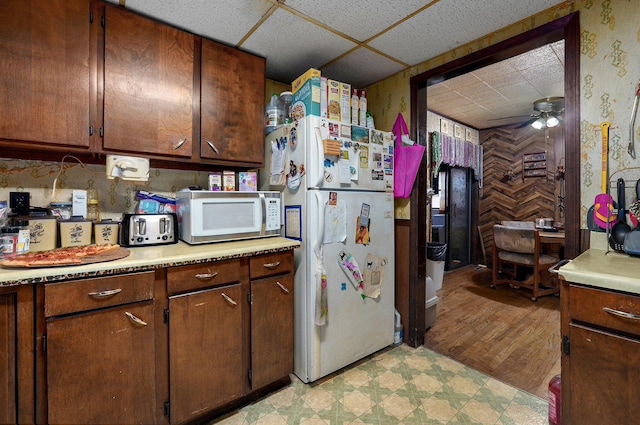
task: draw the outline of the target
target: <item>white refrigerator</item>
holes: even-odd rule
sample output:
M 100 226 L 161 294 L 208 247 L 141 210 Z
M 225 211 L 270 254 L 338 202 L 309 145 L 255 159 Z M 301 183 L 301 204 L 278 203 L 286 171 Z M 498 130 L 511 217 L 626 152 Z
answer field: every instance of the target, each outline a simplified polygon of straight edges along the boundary
M 311 382 L 323 377 L 392 344 L 394 340 L 394 274 L 393 134 L 338 123 L 317 117 L 305 117 L 297 123 L 281 127 L 266 136 L 266 160 L 260 181 L 263 189 L 283 190 L 284 216 L 283 236 L 301 240 L 301 247 L 295 250 L 295 297 L 294 372 L 304 382 Z

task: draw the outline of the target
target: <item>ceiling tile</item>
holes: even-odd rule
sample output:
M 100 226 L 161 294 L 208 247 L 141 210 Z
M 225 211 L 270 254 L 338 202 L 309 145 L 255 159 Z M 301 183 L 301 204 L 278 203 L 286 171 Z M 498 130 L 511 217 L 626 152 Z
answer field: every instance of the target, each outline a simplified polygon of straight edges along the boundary
M 426 2 L 422 0 L 377 0 L 373 2 L 369 0 L 349 0 L 347 7 L 344 0 L 323 0 L 320 5 L 316 2 L 305 0 L 286 0 L 285 4 L 329 27 L 333 28 L 342 33 L 359 41 L 364 41 L 370 38 L 424 6 Z
M 356 45 L 284 10 L 278 10 L 269 17 L 248 39 L 241 47 L 248 50 L 262 54 L 267 58 L 267 73 L 270 78 L 285 83 L 290 83 L 310 67 L 318 68 L 352 48 Z M 275 28 L 281 29 L 275 32 L 270 29 Z
M 327 67 L 322 69 L 323 76 L 345 82 L 351 84 L 353 88 L 363 88 L 373 81 L 381 80 L 404 69 L 403 66 L 366 48 L 358 48 L 339 60 Z M 363 64 L 366 64 L 367 70 L 367 74 L 363 76 Z
M 374 40 L 369 44 L 387 54 L 392 55 L 407 63 L 418 63 L 448 51 L 512 24 L 554 5 L 560 2 L 556 0 L 540 0 L 536 1 L 508 0 L 499 1 L 491 0 L 449 0 L 438 2 L 424 11 Z M 406 42 L 411 39 L 411 43 Z
M 160 2 L 155 0 L 126 0 L 126 8 L 188 30 L 196 34 L 232 45 L 236 45 L 270 8 L 273 4 L 266 0 L 234 0 L 233 2 L 223 1 L 193 0 L 164 0 Z M 117 0 L 111 0 L 117 4 Z

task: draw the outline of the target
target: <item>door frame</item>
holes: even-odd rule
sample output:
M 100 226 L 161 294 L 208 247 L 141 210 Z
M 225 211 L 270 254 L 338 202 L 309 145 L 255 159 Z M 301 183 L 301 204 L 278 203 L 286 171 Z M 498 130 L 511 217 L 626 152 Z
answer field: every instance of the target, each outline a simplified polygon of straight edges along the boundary
M 580 89 L 580 36 L 579 13 L 575 12 L 538 27 L 410 78 L 411 106 L 411 138 L 429 149 L 429 140 L 426 122 L 427 108 L 426 87 L 498 62 L 559 40 L 565 40 L 565 58 L 564 81 L 565 111 L 564 121 L 565 143 L 565 206 L 565 258 L 575 258 L 580 252 Z M 427 163 L 423 159 L 410 199 L 409 280 L 409 311 L 408 326 L 409 334 L 405 339 L 409 345 L 415 347 L 424 344 L 425 312 L 426 247 L 428 230 L 430 223 L 430 198 L 426 192 L 430 187 L 430 175 Z

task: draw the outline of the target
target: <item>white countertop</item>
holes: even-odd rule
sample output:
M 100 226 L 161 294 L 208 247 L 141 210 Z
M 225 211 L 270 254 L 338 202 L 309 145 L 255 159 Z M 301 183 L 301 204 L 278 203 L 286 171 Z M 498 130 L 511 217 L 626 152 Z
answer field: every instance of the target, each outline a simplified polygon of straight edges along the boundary
M 596 234 L 592 232 L 592 238 L 591 248 L 567 264 L 559 269 L 559 274 L 569 282 L 581 284 L 608 289 L 640 294 L 640 257 L 633 257 L 629 255 L 611 250 L 607 250 L 606 237 L 603 244 L 604 233 Z
M 232 242 L 228 242 L 194 245 L 189 245 L 181 241 L 176 244 L 128 248 L 130 252 L 129 256 L 118 260 L 75 266 L 39 268 L 0 269 L 0 285 L 3 286 L 26 283 L 48 282 L 74 278 L 86 277 L 152 269 L 171 266 L 196 263 L 206 261 L 227 259 L 282 251 L 299 247 L 300 242 L 280 237 L 272 237 Z

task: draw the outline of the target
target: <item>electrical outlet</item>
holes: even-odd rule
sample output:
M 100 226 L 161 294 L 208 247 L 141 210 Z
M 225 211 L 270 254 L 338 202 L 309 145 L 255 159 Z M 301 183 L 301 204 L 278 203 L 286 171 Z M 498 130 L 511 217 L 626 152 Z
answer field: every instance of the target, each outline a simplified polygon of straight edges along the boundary
M 10 192 L 10 207 L 13 212 L 19 214 L 28 214 L 30 207 L 30 192 Z

